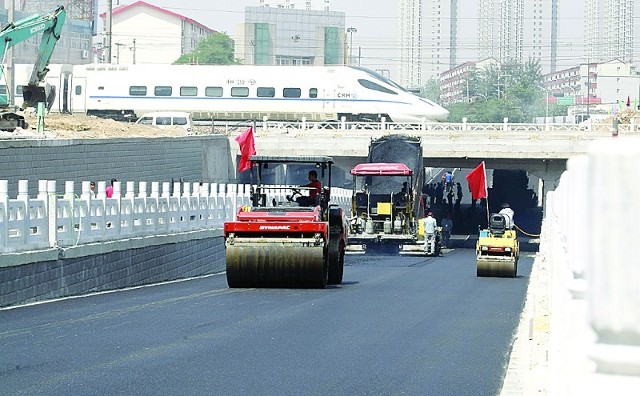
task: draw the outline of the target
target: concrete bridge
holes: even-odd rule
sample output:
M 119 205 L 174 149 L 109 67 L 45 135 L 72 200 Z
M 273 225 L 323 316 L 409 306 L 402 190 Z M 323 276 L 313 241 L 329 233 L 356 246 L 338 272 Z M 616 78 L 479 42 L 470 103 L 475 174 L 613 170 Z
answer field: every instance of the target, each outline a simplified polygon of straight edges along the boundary
M 261 155 L 325 155 L 333 157 L 337 166 L 347 172 L 358 163 L 367 161 L 369 142 L 373 139 L 392 134 L 404 134 L 422 138 L 425 167 L 464 168 L 474 168 L 483 160 L 488 169 L 513 169 L 524 170 L 540 179 L 542 183 L 542 197 L 557 187 L 560 176 L 566 169 L 566 159 L 587 153 L 594 141 L 621 136 L 640 136 L 640 125 L 626 124 L 616 126 L 607 124 L 511 124 L 507 122 L 482 124 L 472 123 L 407 124 L 387 123 L 288 123 L 264 121 L 255 125 L 255 135 L 256 151 Z M 219 126 L 218 131 L 228 134 L 232 162 L 239 156 L 239 147 L 234 139 L 251 125 Z M 235 162 L 229 168 L 235 169 Z

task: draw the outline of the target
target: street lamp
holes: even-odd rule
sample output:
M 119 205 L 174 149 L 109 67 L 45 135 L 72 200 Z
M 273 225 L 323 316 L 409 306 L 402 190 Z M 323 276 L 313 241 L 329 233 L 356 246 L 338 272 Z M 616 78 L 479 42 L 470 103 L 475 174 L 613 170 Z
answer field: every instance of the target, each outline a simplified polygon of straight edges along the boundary
M 349 64 L 352 65 L 353 63 L 353 33 L 357 33 L 357 29 L 354 27 L 350 27 L 346 30 L 350 35 L 349 55 Z

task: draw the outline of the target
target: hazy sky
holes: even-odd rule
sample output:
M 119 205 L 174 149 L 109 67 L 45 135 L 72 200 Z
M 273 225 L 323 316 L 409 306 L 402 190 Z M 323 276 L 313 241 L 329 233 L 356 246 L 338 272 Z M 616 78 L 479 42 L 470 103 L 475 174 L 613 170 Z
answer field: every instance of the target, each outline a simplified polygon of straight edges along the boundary
M 398 46 L 398 37 L 399 11 L 398 0 L 330 0 L 330 10 L 344 12 L 346 27 L 356 27 L 358 32 L 353 34 L 354 59 L 359 53 L 361 65 L 375 69 L 391 69 L 392 77 L 398 78 L 397 71 L 399 57 Z M 243 23 L 245 6 L 259 6 L 259 0 L 144 0 L 148 3 L 156 5 L 191 18 L 215 30 L 225 32 L 233 37 L 236 31 L 236 25 Z M 582 31 L 583 2 L 574 0 L 559 0 L 559 41 L 558 68 L 565 68 L 579 64 L 583 46 Z M 461 18 L 465 18 L 459 25 L 460 50 L 458 58 L 460 63 L 470 60 L 476 60 L 475 47 L 467 43 L 472 43 L 477 35 L 476 26 L 472 21 L 477 12 L 478 0 L 458 0 Z M 311 0 L 312 9 L 323 9 L 324 0 Z M 290 0 L 298 9 L 304 9 L 305 0 Z M 136 0 L 113 0 L 114 7 L 118 4 L 131 4 Z M 99 0 L 100 13 L 106 10 L 107 0 Z M 264 0 L 271 5 L 284 4 L 286 0 Z M 427 0 L 423 0 L 423 7 L 426 7 Z

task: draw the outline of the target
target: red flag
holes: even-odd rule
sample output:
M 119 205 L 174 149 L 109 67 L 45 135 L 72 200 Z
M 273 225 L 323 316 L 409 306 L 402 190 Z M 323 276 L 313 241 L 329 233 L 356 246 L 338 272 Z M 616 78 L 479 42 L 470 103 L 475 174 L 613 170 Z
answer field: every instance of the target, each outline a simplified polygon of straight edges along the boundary
M 627 103 L 626 101 L 626 106 L 629 107 L 631 106 L 630 96 L 628 94 Z
M 250 127 L 235 139 L 236 142 L 238 142 L 240 149 L 241 157 L 240 161 L 238 165 L 238 171 L 241 172 L 251 169 L 252 165 L 250 160 L 250 156 L 256 154 L 254 138 L 253 133 L 253 127 Z
M 486 177 L 485 164 L 483 160 L 482 163 L 478 166 L 466 176 L 471 194 L 473 200 L 478 199 L 486 198 L 488 194 L 487 193 Z

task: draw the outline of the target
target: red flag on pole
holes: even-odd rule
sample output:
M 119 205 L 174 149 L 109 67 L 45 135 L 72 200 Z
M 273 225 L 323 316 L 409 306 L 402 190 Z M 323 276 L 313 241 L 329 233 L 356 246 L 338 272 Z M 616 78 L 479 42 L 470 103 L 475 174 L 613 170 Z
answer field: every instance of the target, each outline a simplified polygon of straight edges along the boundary
M 483 160 L 482 163 L 478 166 L 466 176 L 471 194 L 473 200 L 478 199 L 486 198 L 488 194 L 487 193 L 486 177 L 485 164 Z
M 250 160 L 250 156 L 256 154 L 254 138 L 253 133 L 253 127 L 249 127 L 247 130 L 237 137 L 236 137 L 235 141 L 238 142 L 240 148 L 241 158 L 238 165 L 238 171 L 241 172 L 251 169 L 252 165 Z
M 628 95 L 626 105 L 628 107 L 632 106 L 631 105 L 630 96 Z

